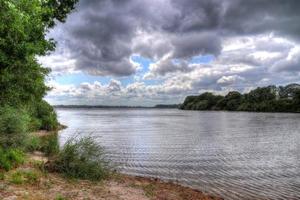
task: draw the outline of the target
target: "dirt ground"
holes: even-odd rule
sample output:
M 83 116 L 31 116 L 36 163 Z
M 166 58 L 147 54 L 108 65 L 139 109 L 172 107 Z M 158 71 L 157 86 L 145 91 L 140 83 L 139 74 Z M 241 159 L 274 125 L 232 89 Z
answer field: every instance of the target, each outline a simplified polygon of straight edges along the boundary
M 217 200 L 222 199 L 212 197 L 195 190 L 174 184 L 162 182 L 158 180 L 154 180 L 146 178 L 129 176 L 118 174 L 114 175 L 108 180 L 100 182 L 96 182 L 77 180 L 71 180 L 66 178 L 59 174 L 44 172 L 40 170 L 41 156 L 34 155 L 32 157 L 32 161 L 16 169 L 6 173 L 0 180 L 0 199 L 3 200 Z
M 36 151 L 28 155 L 28 161 L 24 164 L 16 169 L 6 172 L 0 172 L 0 200 L 219 200 L 222 198 L 213 197 L 196 190 L 171 183 L 167 183 L 152 179 L 146 178 L 129 176 L 116 173 L 107 180 L 100 182 L 95 182 L 79 180 L 71 180 L 62 176 L 61 174 L 49 173 L 43 170 L 43 166 L 49 159 L 41 152 Z M 51 134 L 51 132 L 43 131 L 33 133 L 41 137 Z

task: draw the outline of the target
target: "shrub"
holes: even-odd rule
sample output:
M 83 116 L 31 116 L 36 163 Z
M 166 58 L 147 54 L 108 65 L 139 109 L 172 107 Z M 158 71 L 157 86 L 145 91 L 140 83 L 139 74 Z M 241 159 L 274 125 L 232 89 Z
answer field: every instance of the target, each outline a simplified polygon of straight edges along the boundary
M 48 135 L 40 137 L 39 136 L 31 135 L 26 143 L 26 150 L 30 152 L 37 151 L 41 151 L 47 155 L 48 156 L 52 156 L 58 154 L 59 150 L 59 146 L 58 137 L 57 133 L 53 133 Z
M 99 145 L 90 137 L 87 137 L 78 139 L 75 138 L 69 139 L 63 147 L 61 151 L 58 155 L 53 165 L 53 169 L 66 175 L 67 177 L 91 180 L 101 180 L 106 178 L 109 174 L 110 170 L 109 171 L 110 165 L 106 158 L 105 159 L 103 148 Z
M 19 147 L 17 148 L 24 146 L 24 142 L 26 138 L 29 124 L 30 118 L 24 111 L 20 110 L 10 107 L 7 106 L 0 109 L 0 145 L 5 148 L 14 147 Z
M 29 129 L 31 132 L 34 131 L 41 129 L 42 125 L 42 123 L 40 119 L 36 118 L 34 114 L 31 113 L 31 117 L 32 115 L 29 125 Z
M 41 146 L 40 151 L 44 152 L 47 156 L 51 156 L 55 155 L 59 153 L 59 144 L 58 135 L 57 133 L 53 133 L 46 136 L 44 136 L 40 138 L 41 142 Z
M 27 140 L 26 143 L 26 150 L 30 152 L 37 151 L 39 151 L 41 149 L 41 145 L 42 146 L 40 137 L 34 135 L 30 135 Z
M 0 168 L 5 170 L 7 171 L 20 164 L 24 163 L 25 157 L 24 153 L 21 151 L 17 149 L 11 149 L 3 150 L 1 147 L 0 150 Z
M 40 129 L 48 130 L 48 131 L 52 130 L 56 130 L 58 127 L 57 115 L 55 111 L 52 106 L 47 103 L 47 102 L 43 100 L 37 104 L 37 114 L 36 112 L 37 117 L 40 121 Z

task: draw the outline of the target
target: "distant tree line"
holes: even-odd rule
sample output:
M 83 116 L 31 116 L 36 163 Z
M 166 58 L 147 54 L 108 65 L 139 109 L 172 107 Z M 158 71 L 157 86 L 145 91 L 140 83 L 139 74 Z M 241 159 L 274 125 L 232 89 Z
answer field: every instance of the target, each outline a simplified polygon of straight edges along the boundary
M 155 108 L 164 108 L 168 109 L 173 108 L 178 108 L 179 106 L 179 104 L 158 104 L 153 107 Z
M 230 91 L 227 95 L 223 96 L 219 95 L 215 95 L 209 92 L 204 93 L 198 96 L 188 96 L 180 107 L 180 109 L 187 110 L 215 110 L 238 111 L 265 112 L 300 112 L 300 84 L 288 84 L 290 85 L 275 87 L 277 86 L 259 87 L 253 90 L 248 93 L 242 94 L 236 91 Z

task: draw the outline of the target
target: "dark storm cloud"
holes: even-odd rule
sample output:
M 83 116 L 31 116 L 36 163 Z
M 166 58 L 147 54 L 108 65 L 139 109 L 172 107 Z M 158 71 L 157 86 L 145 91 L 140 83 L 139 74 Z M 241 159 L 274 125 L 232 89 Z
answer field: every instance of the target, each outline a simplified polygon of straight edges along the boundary
M 64 45 L 70 49 L 72 58 L 76 60 L 76 69 L 85 71 L 91 74 L 100 75 L 126 76 L 134 74 L 138 68 L 130 62 L 130 57 L 135 53 L 158 61 L 166 54 L 170 54 L 172 59 L 188 60 L 192 57 L 198 55 L 212 54 L 217 56 L 222 53 L 222 42 L 225 37 L 263 34 L 273 32 L 276 36 L 289 37 L 296 41 L 300 39 L 300 0 L 250 0 L 162 0 L 81 0 L 77 7 L 77 11 L 70 16 L 66 24 L 60 26 L 63 34 L 58 38 L 65 41 Z M 138 36 L 140 32 L 153 35 L 153 41 L 149 42 L 141 41 Z M 268 47 L 277 51 L 281 48 L 285 51 L 287 47 L 278 45 Z M 276 68 L 295 70 L 294 61 L 289 67 L 280 66 Z M 166 74 L 166 69 L 174 71 L 171 66 L 156 70 Z M 257 61 L 251 61 L 254 65 Z M 262 44 L 260 48 L 264 48 Z
M 282 34 L 294 37 L 299 39 L 300 27 L 299 23 L 300 17 L 299 8 L 300 10 L 300 1 L 296 0 L 290 0 L 286 1 L 278 0 L 253 0 L 249 1 L 237 0 L 228 1 L 225 5 L 225 10 L 223 18 L 224 20 L 221 28 L 229 32 L 239 34 L 254 34 L 273 31 L 278 34 Z
M 218 55 L 221 51 L 221 41 L 219 37 L 214 33 L 210 32 L 202 32 L 198 33 L 186 34 L 180 37 L 176 35 L 172 41 L 173 46 L 174 45 L 175 49 L 173 54 L 174 58 L 183 58 L 188 59 L 194 56 L 201 55 L 211 54 Z

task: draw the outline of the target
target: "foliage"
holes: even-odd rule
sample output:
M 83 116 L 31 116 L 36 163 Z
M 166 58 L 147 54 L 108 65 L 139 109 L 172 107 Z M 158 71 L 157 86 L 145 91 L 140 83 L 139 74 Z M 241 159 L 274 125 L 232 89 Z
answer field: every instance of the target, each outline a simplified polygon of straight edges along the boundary
M 188 96 L 180 107 L 181 109 L 190 110 L 217 110 L 240 111 L 270 112 L 300 112 L 300 85 L 296 84 L 289 84 L 291 85 L 276 87 L 277 86 L 260 87 L 253 90 L 248 93 L 242 94 L 236 91 L 231 91 L 224 97 L 210 93 L 204 93 L 198 96 Z
M 190 96 L 185 99 L 185 101 L 182 106 L 185 106 L 185 104 L 187 109 L 196 110 L 208 110 L 213 109 L 217 102 L 224 98 L 223 97 L 218 95 L 217 96 L 212 94 L 212 93 L 207 92 L 197 96 Z M 184 107 L 180 107 L 182 108 Z
M 40 150 L 46 154 L 47 156 L 51 156 L 55 155 L 59 153 L 59 147 L 58 134 L 56 133 L 55 133 L 41 137 L 41 146 Z
M 24 141 L 28 141 L 26 132 L 40 129 L 53 130 L 58 126 L 56 114 L 53 109 L 43 98 L 49 89 L 45 84 L 45 79 L 50 70 L 42 67 L 37 61 L 37 56 L 42 56 L 54 50 L 56 44 L 53 40 L 46 37 L 47 32 L 59 21 L 64 22 L 68 14 L 73 10 L 77 0 L 0 0 L 0 98 L 0 147 L 8 148 L 23 148 Z M 36 144 L 32 144 L 32 149 L 38 143 L 35 139 Z
M 23 163 L 24 163 L 25 157 L 24 153 L 21 151 L 17 149 L 9 149 L 3 150 L 5 149 L 0 148 L 0 169 L 3 169 L 7 171 Z
M 23 184 L 27 183 L 34 184 L 38 182 L 40 177 L 40 174 L 37 172 L 33 170 L 17 170 L 17 171 L 12 173 L 9 178 L 11 183 L 16 184 Z
M 40 136 L 30 135 L 29 139 L 28 139 L 26 147 L 26 150 L 30 152 L 36 151 L 40 151 L 44 153 L 48 156 L 52 156 L 58 154 L 59 152 L 59 146 L 58 137 L 57 133 L 54 132 L 48 135 L 42 136 Z
M 40 120 L 40 127 L 38 128 L 45 130 L 55 130 L 58 128 L 58 124 L 57 117 L 56 113 L 52 106 L 50 106 L 47 102 L 43 100 L 38 103 L 36 113 L 36 118 Z
M 105 159 L 103 148 L 98 144 L 90 137 L 80 138 L 81 139 L 72 138 L 67 141 L 60 152 L 50 168 L 53 170 L 60 172 L 71 178 L 75 178 L 91 180 L 95 181 L 105 179 L 109 175 L 110 169 L 109 171 L 110 165 L 106 158 Z
M 25 147 L 26 151 L 31 152 L 38 151 L 40 150 L 42 146 L 41 142 L 41 138 L 35 135 L 31 135 L 27 138 Z
M 66 198 L 60 194 L 58 194 L 55 199 L 56 200 L 67 200 L 67 198 Z
M 13 108 L 13 107 L 6 106 L 1 108 L 0 109 L 0 143 L 1 147 L 7 148 L 10 147 L 22 147 L 24 146 L 24 142 L 27 134 L 28 126 L 30 119 L 28 115 L 24 111 Z

